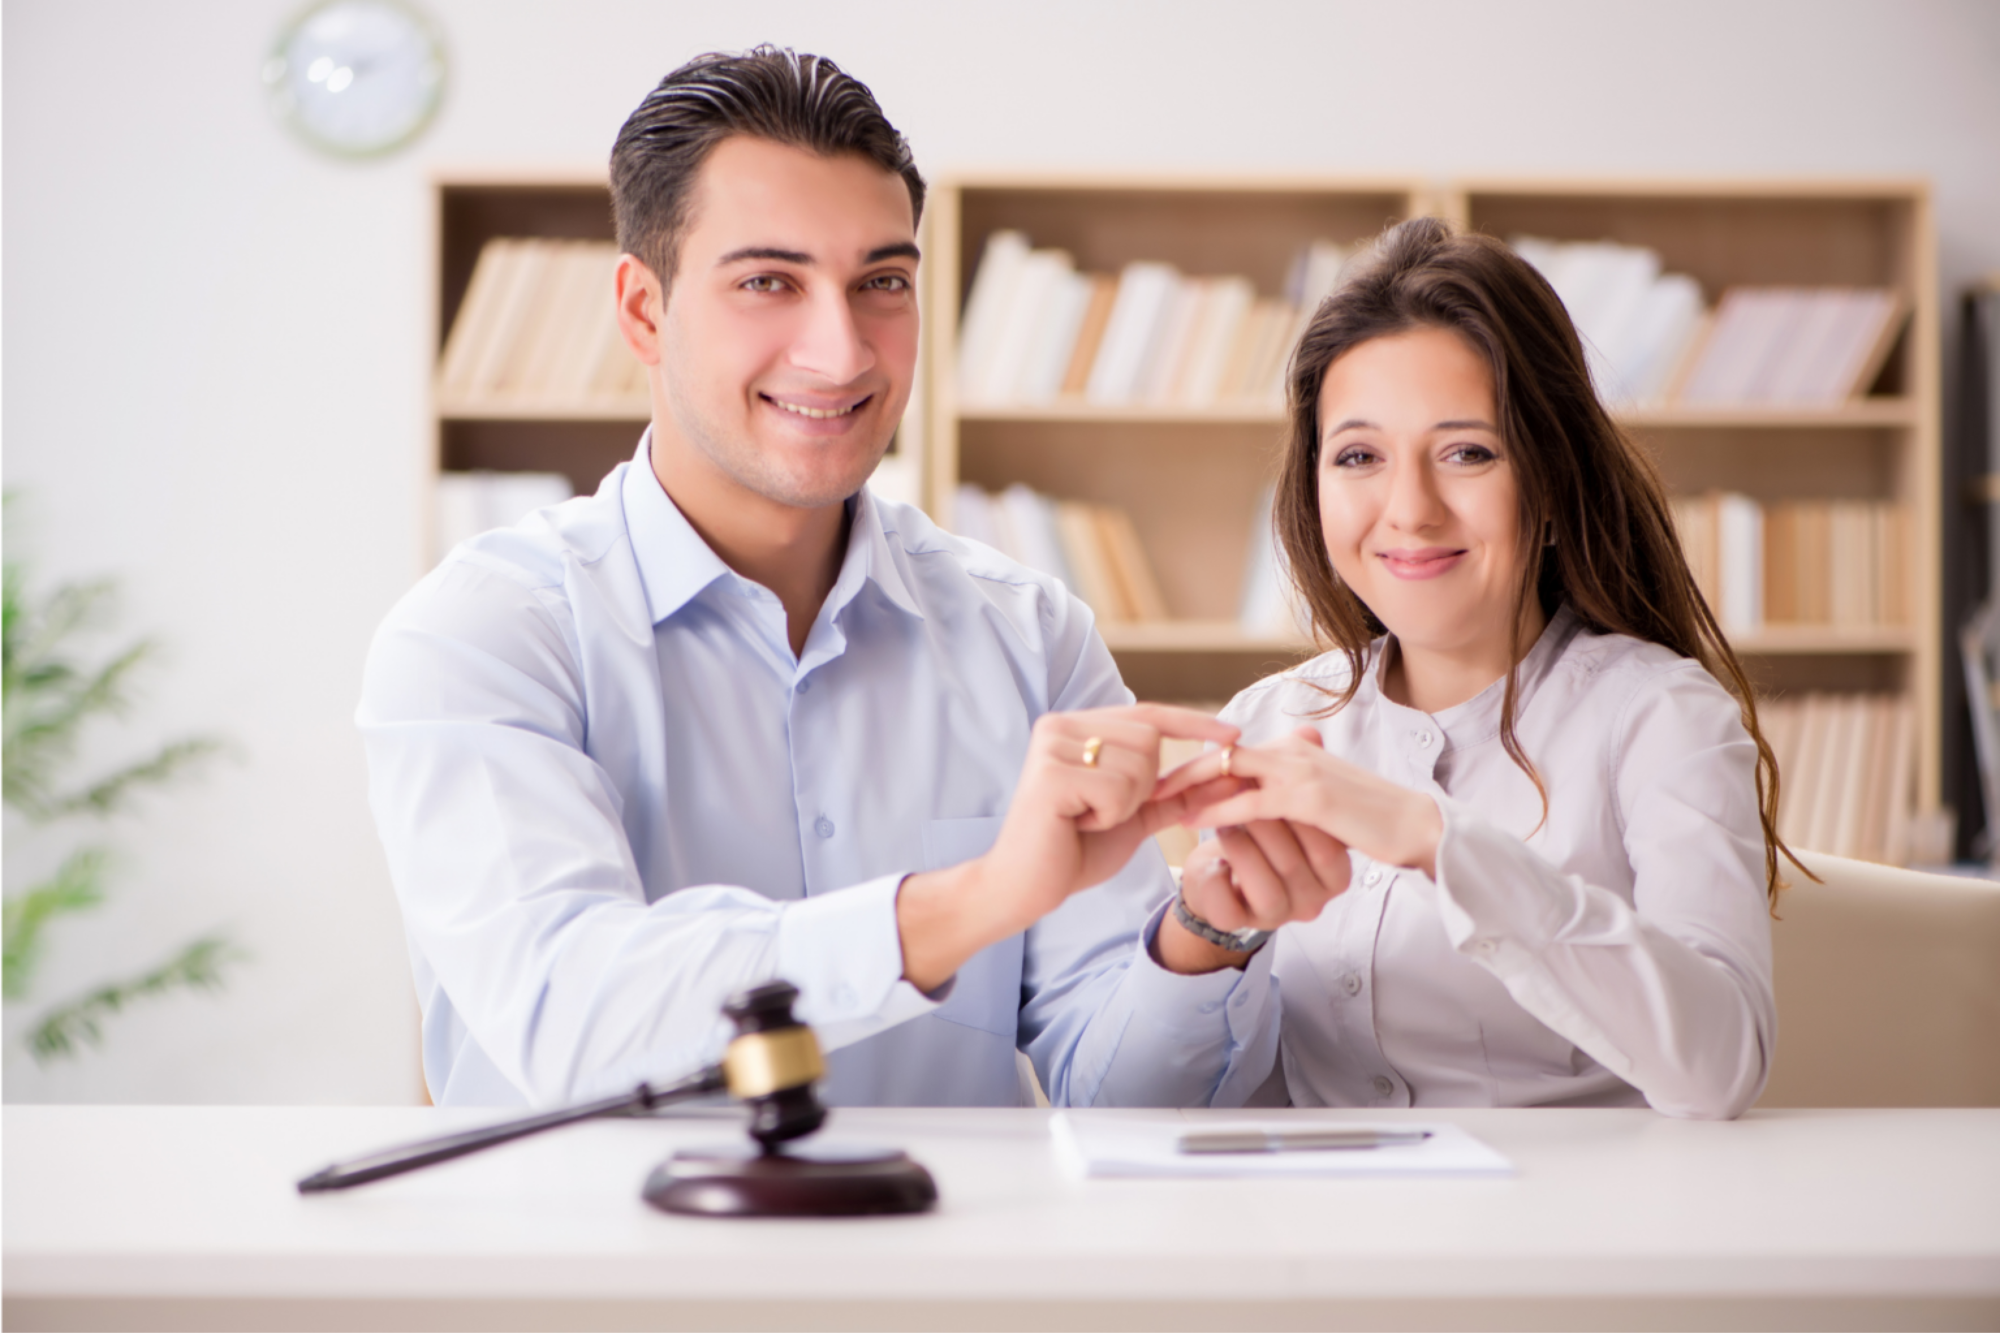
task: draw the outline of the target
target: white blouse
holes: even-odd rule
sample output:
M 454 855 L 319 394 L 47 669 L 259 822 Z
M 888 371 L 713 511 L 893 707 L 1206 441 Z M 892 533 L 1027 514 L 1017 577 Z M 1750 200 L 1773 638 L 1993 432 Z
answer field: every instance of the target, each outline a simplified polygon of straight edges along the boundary
M 1345 1106 L 1650 1105 L 1672 1116 L 1732 1118 L 1753 1103 L 1766 1081 L 1776 1033 L 1770 938 L 1752 745 L 1733 699 L 1702 666 L 1654 643 L 1590 632 L 1564 607 L 1520 666 L 1515 736 L 1549 792 L 1546 820 L 1534 785 L 1503 749 L 1498 732 L 1504 681 L 1435 716 L 1393 703 L 1379 689 L 1383 639 L 1370 646 L 1363 685 L 1342 711 L 1319 717 L 1348 677 L 1344 656 L 1331 652 L 1244 691 L 1222 712 L 1250 745 L 1279 738 L 1304 721 L 1317 725 L 1330 752 L 1438 800 L 1445 824 L 1435 879 L 1353 853 L 1351 886 L 1314 921 L 1285 926 L 1271 944 L 1282 1003 L 1281 1073 L 1293 1104 Z

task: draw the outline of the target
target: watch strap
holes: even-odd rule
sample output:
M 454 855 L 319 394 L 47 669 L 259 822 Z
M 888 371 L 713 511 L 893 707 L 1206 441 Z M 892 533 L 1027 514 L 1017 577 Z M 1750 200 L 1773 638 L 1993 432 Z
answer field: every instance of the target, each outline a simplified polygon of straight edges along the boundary
M 1177 894 L 1172 909 L 1175 917 L 1190 933 L 1210 943 L 1233 952 L 1253 952 L 1262 946 L 1274 931 L 1251 928 L 1232 932 L 1222 931 L 1192 912 L 1182 894 Z

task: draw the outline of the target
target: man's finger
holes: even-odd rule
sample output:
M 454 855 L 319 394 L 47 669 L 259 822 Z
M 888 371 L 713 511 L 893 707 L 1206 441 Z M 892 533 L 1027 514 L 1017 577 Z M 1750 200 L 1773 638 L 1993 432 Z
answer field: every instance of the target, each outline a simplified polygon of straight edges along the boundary
M 1126 713 L 1153 727 L 1163 735 L 1183 739 L 1211 741 L 1223 746 L 1235 742 L 1240 735 L 1240 728 L 1220 721 L 1212 715 L 1196 710 L 1165 704 L 1143 703 L 1112 711 Z

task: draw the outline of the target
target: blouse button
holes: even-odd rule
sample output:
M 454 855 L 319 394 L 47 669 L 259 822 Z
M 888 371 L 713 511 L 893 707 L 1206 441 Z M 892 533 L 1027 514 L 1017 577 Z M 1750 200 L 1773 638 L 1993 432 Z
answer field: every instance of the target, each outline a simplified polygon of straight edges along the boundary
M 1349 973 L 1342 980 L 1342 987 L 1346 994 L 1351 997 L 1359 994 L 1363 987 L 1362 978 L 1356 973 Z
M 826 816 L 821 816 L 815 820 L 814 831 L 822 838 L 831 838 L 835 832 L 835 824 Z
M 1420 748 L 1429 748 L 1433 743 L 1435 738 L 1432 732 L 1427 729 L 1416 733 L 1416 741 Z
M 1364 877 L 1364 884 L 1368 886 L 1372 886 L 1380 882 L 1383 873 L 1379 867 L 1375 867 L 1370 869 Z
M 1395 1091 L 1395 1085 L 1388 1077 L 1381 1075 L 1376 1075 L 1372 1082 L 1372 1087 L 1379 1097 L 1387 1098 Z

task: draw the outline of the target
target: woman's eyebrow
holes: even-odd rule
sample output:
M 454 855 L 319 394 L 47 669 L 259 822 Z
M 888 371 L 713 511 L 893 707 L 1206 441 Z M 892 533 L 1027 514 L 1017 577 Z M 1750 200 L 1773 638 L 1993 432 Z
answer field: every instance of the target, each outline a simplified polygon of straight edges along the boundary
M 1441 421 L 1436 423 L 1433 429 L 1442 430 L 1479 429 L 1498 434 L 1497 428 L 1489 422 L 1477 419 L 1464 419 Z
M 1344 421 L 1324 432 L 1328 436 L 1334 435 L 1350 429 L 1381 429 L 1374 423 L 1363 419 L 1353 418 Z

